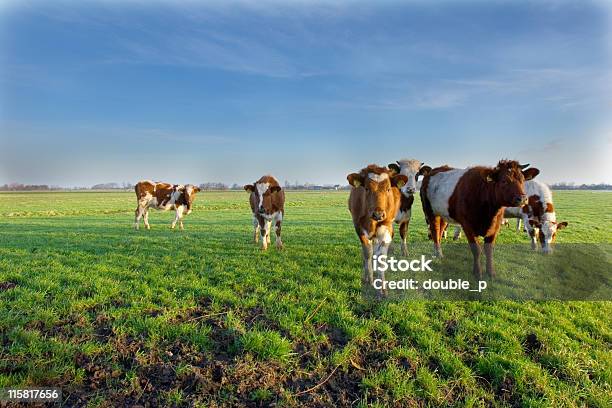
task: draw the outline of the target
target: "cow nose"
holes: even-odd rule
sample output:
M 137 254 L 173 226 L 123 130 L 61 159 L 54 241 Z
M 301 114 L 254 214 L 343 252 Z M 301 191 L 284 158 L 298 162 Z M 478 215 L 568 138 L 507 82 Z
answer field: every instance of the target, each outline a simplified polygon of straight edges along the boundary
M 261 214 L 263 214 L 265 211 L 263 207 L 259 207 L 258 212 Z
M 372 219 L 379 221 L 384 220 L 385 216 L 385 212 L 381 210 L 375 210 L 372 214 Z
M 528 200 L 526 195 L 520 195 L 515 197 L 514 202 L 515 205 L 513 206 L 520 206 L 526 204 Z
M 407 188 L 406 191 L 410 194 L 414 194 L 416 191 L 416 189 L 411 187 L 412 188 Z

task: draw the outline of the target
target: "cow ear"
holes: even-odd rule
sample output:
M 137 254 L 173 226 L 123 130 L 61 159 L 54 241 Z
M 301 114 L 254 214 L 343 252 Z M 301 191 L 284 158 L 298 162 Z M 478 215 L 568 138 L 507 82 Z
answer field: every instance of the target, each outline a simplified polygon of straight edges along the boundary
M 522 172 L 525 178 L 525 180 L 529 180 L 533 179 L 540 173 L 539 169 L 535 168 L 529 168 L 531 169 L 523 170 Z
M 391 184 L 396 187 L 399 188 L 403 187 L 407 182 L 408 180 L 407 176 L 403 175 L 396 175 L 391 178 Z
M 362 185 L 363 183 L 363 179 L 361 175 L 357 173 L 352 173 L 347 176 L 347 179 L 349 183 L 352 187 L 358 187 Z
M 255 189 L 253 185 L 251 184 L 247 184 L 249 185 L 244 185 L 244 187 L 243 187 L 245 191 L 249 192 L 253 192 Z
M 391 170 L 392 174 L 399 174 L 400 170 L 400 166 L 399 165 L 394 163 L 389 163 L 387 167 Z
M 557 224 L 557 230 L 563 229 L 564 228 L 568 226 L 568 222 L 564 221 Z
M 196 193 L 200 192 L 202 190 L 197 186 L 193 188 L 193 192 Z
M 419 170 L 418 174 L 421 175 L 426 175 L 433 169 L 429 166 L 422 165 L 422 166 Z
M 270 190 L 273 194 L 274 193 L 281 191 L 281 187 L 279 186 L 272 186 L 271 188 L 270 186 Z

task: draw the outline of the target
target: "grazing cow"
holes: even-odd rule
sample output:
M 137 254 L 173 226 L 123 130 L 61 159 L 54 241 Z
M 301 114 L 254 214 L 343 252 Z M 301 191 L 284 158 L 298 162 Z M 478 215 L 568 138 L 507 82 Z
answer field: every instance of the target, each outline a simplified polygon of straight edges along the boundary
M 533 250 L 537 249 L 537 241 L 539 241 L 544 254 L 548 254 L 552 252 L 552 244 L 555 243 L 557 231 L 568 226 L 568 222 L 557 222 L 550 188 L 545 183 L 535 180 L 530 180 L 525 182 L 524 186 L 528 199 L 528 203 L 520 207 L 512 207 L 506 208 L 504 215 L 509 218 L 517 218 L 519 223 L 522 220 L 528 233 L 531 238 L 531 244 Z
M 276 235 L 275 244 L 278 249 L 282 249 L 283 245 L 281 238 L 281 226 L 284 215 L 285 194 L 278 182 L 277 179 L 270 175 L 265 175 L 253 184 L 245 185 L 244 189 L 250 193 L 250 204 L 253 214 L 254 236 L 254 242 L 257 243 L 261 233 L 262 249 L 266 250 L 270 241 L 270 235 L 271 223 L 274 222 Z
M 424 212 L 429 224 L 431 236 L 434 242 L 434 255 L 442 257 L 440 244 L 441 236 L 447 222 L 460 224 L 470 245 L 474 260 L 473 271 L 477 278 L 481 278 L 482 274 L 479 262 L 480 256 L 480 246 L 477 240 L 478 235 L 484 237 L 486 261 L 486 270 L 489 276 L 495 276 L 493 264 L 493 245 L 503 217 L 503 207 L 522 205 L 527 199 L 524 189 L 524 181 L 531 179 L 538 175 L 540 170 L 533 168 L 525 170 L 528 165 L 520 165 L 515 161 L 502 160 L 494 167 L 475 167 L 464 169 L 455 169 L 445 166 L 433 169 L 424 178 L 421 188 L 421 198 Z
M 363 269 L 362 282 L 372 284 L 374 280 L 373 276 L 372 261 L 373 255 L 386 255 L 393 236 L 393 222 L 400 208 L 401 194 L 400 189 L 407 181 L 407 176 L 398 174 L 386 168 L 372 164 L 362 169 L 359 173 L 348 174 L 347 179 L 352 187 L 349 198 L 348 205 L 352 218 L 355 230 L 361 242 L 363 259 Z M 384 281 L 384 272 L 379 270 L 379 278 Z M 379 294 L 383 295 L 384 291 Z
M 174 209 L 176 215 L 170 227 L 174 229 L 178 221 L 180 229 L 184 229 L 182 218 L 192 212 L 192 208 L 196 193 L 200 191 L 199 187 L 190 184 L 184 185 L 174 185 L 167 183 L 144 180 L 137 183 L 135 189 L 138 205 L 135 214 L 135 229 L 139 229 L 140 218 L 143 218 L 146 229 L 150 229 L 148 218 L 149 207 L 165 211 Z
M 401 189 L 400 209 L 395 218 L 394 222 L 399 224 L 399 228 L 401 243 L 401 252 L 403 256 L 408 256 L 407 243 L 407 234 L 411 216 L 411 208 L 414 201 L 414 194 L 417 190 L 418 175 L 422 175 L 431 170 L 430 166 L 424 166 L 424 163 L 413 159 L 403 159 L 387 165 L 395 173 L 407 176 L 407 182 Z

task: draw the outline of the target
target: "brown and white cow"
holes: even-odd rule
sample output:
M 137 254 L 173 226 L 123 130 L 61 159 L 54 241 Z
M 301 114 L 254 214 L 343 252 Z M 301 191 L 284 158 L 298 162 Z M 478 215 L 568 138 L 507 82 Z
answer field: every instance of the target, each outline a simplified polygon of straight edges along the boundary
M 528 200 L 526 204 L 520 207 L 509 207 L 505 209 L 504 217 L 509 218 L 517 218 L 517 229 L 520 229 L 519 225 L 522 220 L 527 231 L 531 238 L 531 243 L 532 249 L 536 250 L 538 240 L 544 254 L 548 254 L 552 252 L 552 245 L 556 240 L 557 231 L 568 226 L 568 222 L 557 222 L 552 196 L 552 192 L 546 184 L 537 180 L 530 180 L 525 182 L 524 187 Z
M 176 215 L 170 227 L 174 229 L 178 221 L 180 229 L 184 229 L 182 218 L 192 212 L 192 208 L 196 193 L 200 191 L 199 187 L 190 184 L 184 185 L 177 185 L 161 182 L 155 182 L 144 180 L 136 184 L 135 189 L 138 205 L 135 214 L 135 221 L 134 225 L 135 229 L 139 229 L 140 218 L 143 218 L 146 229 L 150 229 L 148 218 L 149 207 L 164 211 L 174 209 Z
M 372 284 L 374 280 L 372 265 L 372 255 L 387 255 L 389 245 L 392 241 L 393 231 L 393 222 L 400 208 L 401 194 L 400 189 L 407 181 L 407 177 L 396 173 L 387 168 L 372 164 L 362 169 L 359 173 L 348 174 L 347 179 L 352 188 L 349 197 L 348 206 L 351 213 L 355 230 L 361 242 L 363 259 L 363 269 L 362 282 Z M 384 281 L 384 272 L 379 270 L 378 277 Z
M 388 165 L 388 168 L 397 174 L 403 175 L 407 177 L 407 182 L 400 190 L 401 192 L 400 207 L 394 221 L 399 225 L 399 229 L 401 242 L 401 252 L 403 256 L 408 256 L 407 243 L 408 228 L 411 218 L 411 210 L 414 200 L 414 194 L 417 190 L 418 177 L 426 173 L 432 169 L 428 166 L 424 166 L 424 163 L 413 159 L 403 159 Z
M 464 169 L 455 169 L 445 166 L 433 169 L 424 178 L 421 188 L 421 198 L 424 212 L 429 224 L 431 236 L 434 242 L 434 256 L 443 257 L 440 245 L 441 236 L 447 222 L 461 225 L 468 241 L 474 258 L 473 271 L 476 277 L 483 277 L 479 262 L 480 256 L 480 246 L 476 237 L 484 236 L 486 261 L 486 270 L 489 276 L 495 276 L 493 264 L 493 246 L 503 218 L 503 207 L 520 206 L 528 200 L 524 190 L 524 182 L 537 176 L 540 170 L 533 168 L 525 170 L 528 165 L 520 165 L 517 161 L 501 160 L 494 168 L 481 166 Z
M 283 244 L 281 238 L 281 227 L 284 216 L 284 212 L 285 194 L 280 185 L 277 179 L 270 175 L 265 175 L 253 184 L 245 185 L 244 189 L 250 193 L 250 204 L 253 214 L 254 238 L 254 242 L 257 243 L 261 234 L 262 245 L 262 249 L 266 250 L 270 241 L 270 231 L 272 222 L 274 222 L 276 235 L 275 242 L 277 248 L 282 250 Z

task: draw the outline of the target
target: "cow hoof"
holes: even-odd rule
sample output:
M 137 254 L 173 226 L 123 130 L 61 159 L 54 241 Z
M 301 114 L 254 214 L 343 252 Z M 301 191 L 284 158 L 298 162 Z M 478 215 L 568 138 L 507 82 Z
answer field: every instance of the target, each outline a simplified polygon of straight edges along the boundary
M 285 247 L 284 246 L 281 242 L 281 244 L 276 244 L 276 248 L 279 250 L 281 250 Z

